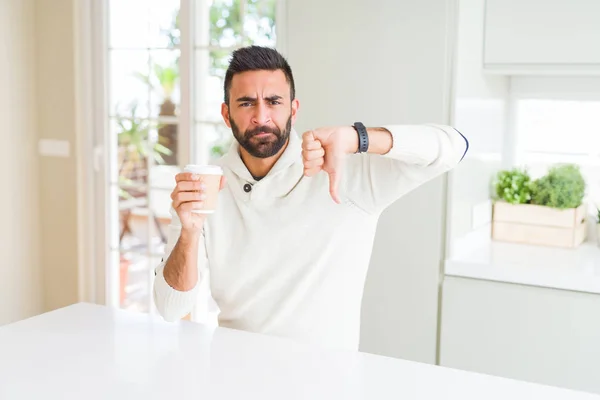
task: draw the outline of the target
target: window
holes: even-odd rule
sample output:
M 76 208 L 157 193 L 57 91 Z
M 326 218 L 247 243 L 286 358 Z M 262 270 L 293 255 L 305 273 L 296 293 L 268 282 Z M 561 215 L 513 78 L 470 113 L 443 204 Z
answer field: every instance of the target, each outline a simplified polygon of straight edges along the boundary
M 575 95 L 568 98 L 564 94 L 546 95 L 554 98 L 536 98 L 524 97 L 516 100 L 516 124 L 515 128 L 517 140 L 518 163 L 527 166 L 531 174 L 535 178 L 545 174 L 549 166 L 556 163 L 573 163 L 580 166 L 588 187 L 587 198 L 592 203 L 598 203 L 600 199 L 600 99 L 577 99 Z
M 160 262 L 167 239 L 167 228 L 170 221 L 170 194 L 174 185 L 174 177 L 186 162 L 204 163 L 222 155 L 229 145 L 231 134 L 222 121 L 220 112 L 223 95 L 223 81 L 230 54 L 234 49 L 251 44 L 276 46 L 275 23 L 276 0 L 110 0 L 106 14 L 108 27 L 106 46 L 103 52 L 107 67 L 106 102 L 108 107 L 107 122 L 108 172 L 102 195 L 108 200 L 108 216 L 105 222 L 108 240 L 107 257 L 107 292 L 109 304 L 143 312 L 155 312 L 151 293 L 156 265 Z

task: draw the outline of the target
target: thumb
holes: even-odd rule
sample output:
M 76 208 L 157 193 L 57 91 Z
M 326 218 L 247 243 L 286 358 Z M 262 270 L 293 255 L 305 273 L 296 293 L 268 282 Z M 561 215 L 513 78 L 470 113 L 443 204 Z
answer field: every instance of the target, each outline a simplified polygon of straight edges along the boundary
M 342 169 L 342 161 L 340 156 L 334 164 L 334 168 L 328 172 L 329 178 L 329 183 L 330 194 L 332 198 L 337 204 L 341 204 L 341 200 L 339 196 L 339 188 L 341 179 Z
M 303 143 L 309 143 L 315 141 L 316 141 L 316 137 L 314 131 L 312 130 L 308 131 L 306 131 L 302 136 Z

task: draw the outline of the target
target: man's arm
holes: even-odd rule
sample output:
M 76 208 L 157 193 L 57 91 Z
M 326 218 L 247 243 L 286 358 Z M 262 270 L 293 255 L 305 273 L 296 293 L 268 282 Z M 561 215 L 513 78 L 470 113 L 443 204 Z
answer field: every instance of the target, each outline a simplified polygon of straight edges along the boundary
M 176 215 L 173 215 L 173 221 L 169 226 L 168 242 L 164 260 L 156 269 L 156 273 L 153 292 L 155 304 L 160 315 L 167 321 L 174 321 L 182 318 L 191 312 L 196 303 L 201 280 L 207 269 L 207 261 L 204 243 L 204 238 L 201 232 L 196 234 L 182 230 Z
M 348 200 L 370 213 L 378 213 L 382 211 L 397 199 L 434 178 L 454 168 L 466 154 L 468 147 L 468 142 L 462 134 L 450 126 L 436 125 L 397 125 L 384 127 L 387 135 L 382 134 L 380 130 L 369 131 L 369 138 L 373 137 L 373 148 L 369 147 L 368 154 L 353 154 L 347 159 L 346 172 L 343 186 Z
M 184 172 L 176 175 L 176 184 L 171 196 L 172 200 L 171 221 L 165 254 L 168 258 L 157 267 L 153 295 L 158 312 L 168 321 L 173 321 L 181 318 L 188 314 L 194 307 L 198 296 L 199 284 L 208 268 L 207 255 L 204 240 L 203 226 L 207 215 L 193 212 L 200 209 L 206 197 L 205 193 L 206 187 L 200 176 L 189 172 Z M 224 189 L 225 179 L 222 175 L 219 190 Z
M 330 175 L 330 190 L 334 199 L 339 202 L 348 201 L 369 213 L 379 213 L 398 198 L 431 179 L 455 167 L 466 153 L 468 146 L 466 138 L 456 130 L 448 126 L 428 124 L 426 125 L 394 125 L 377 128 L 368 128 L 369 146 L 367 154 L 355 154 L 358 148 L 358 135 L 352 126 L 342 127 L 322 128 L 304 133 L 303 139 L 303 153 L 305 165 L 305 172 L 309 177 L 322 169 Z M 317 158 L 322 153 L 322 159 Z
M 182 231 L 176 244 L 166 261 L 163 272 L 164 279 L 169 286 L 178 291 L 184 292 L 192 290 L 196 285 L 198 281 L 198 270 L 197 265 L 199 241 L 200 239 L 199 234 L 195 234 L 184 231 Z

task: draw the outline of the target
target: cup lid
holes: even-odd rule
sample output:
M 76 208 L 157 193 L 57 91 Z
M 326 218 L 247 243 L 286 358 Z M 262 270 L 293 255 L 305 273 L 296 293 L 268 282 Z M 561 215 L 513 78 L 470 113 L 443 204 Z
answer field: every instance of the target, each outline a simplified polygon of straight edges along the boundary
M 223 171 L 221 167 L 216 165 L 205 165 L 193 164 L 189 164 L 184 167 L 184 172 L 189 172 L 198 174 L 215 175 L 222 175 Z

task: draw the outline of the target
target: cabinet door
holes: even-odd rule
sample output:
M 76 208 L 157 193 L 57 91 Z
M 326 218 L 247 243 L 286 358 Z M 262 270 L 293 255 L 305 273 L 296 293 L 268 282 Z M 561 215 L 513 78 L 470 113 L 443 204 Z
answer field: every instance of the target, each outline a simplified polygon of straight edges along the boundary
M 600 295 L 454 277 L 446 277 L 443 286 L 442 318 L 440 352 L 440 364 L 444 366 L 521 380 L 600 393 Z
M 600 65 L 600 0 L 486 0 L 485 18 L 484 61 L 485 65 L 494 64 L 567 66 L 574 64 L 584 65 L 595 64 Z

